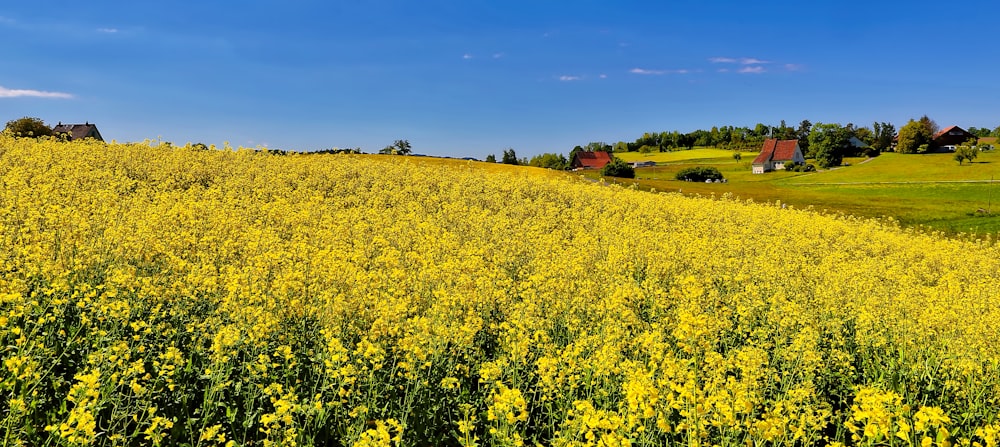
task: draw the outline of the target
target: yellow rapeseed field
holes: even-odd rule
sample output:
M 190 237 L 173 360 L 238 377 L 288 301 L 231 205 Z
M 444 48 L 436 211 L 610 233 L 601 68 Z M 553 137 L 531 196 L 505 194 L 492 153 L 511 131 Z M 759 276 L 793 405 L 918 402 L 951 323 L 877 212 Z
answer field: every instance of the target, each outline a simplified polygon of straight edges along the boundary
M 730 200 L 695 199 L 592 184 L 552 171 L 413 157 L 273 154 L 258 151 L 0 138 L 0 422 L 3 445 L 76 445 L 609 446 L 738 446 L 785 445 L 997 446 L 1000 435 L 1000 251 L 992 241 L 950 240 L 881 223 Z

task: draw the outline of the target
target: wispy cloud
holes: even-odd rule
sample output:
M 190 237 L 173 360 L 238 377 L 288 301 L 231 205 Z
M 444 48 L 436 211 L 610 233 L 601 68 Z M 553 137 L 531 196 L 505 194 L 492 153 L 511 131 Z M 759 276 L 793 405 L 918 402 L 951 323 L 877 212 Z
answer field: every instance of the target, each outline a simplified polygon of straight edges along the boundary
M 22 89 L 10 89 L 0 86 L 0 98 L 9 98 L 30 97 L 41 98 L 64 99 L 68 99 L 73 98 L 73 95 L 67 93 L 42 91 L 38 90 Z
M 97 32 L 101 33 L 112 34 L 118 33 L 120 31 L 116 28 L 99 28 L 98 27 Z
M 739 64 L 746 65 L 755 65 L 768 64 L 772 62 L 750 57 L 737 58 L 725 57 L 713 57 L 708 60 L 713 63 Z
M 473 55 L 468 53 L 464 53 L 466 54 L 463 54 L 462 59 L 467 60 L 473 59 Z
M 15 24 L 16 22 L 14 19 L 3 16 L 0 16 L 0 24 L 4 24 L 11 25 Z
M 685 69 L 667 70 L 646 69 L 640 68 L 632 68 L 629 72 L 634 74 L 645 75 L 656 75 L 679 74 L 685 74 L 690 73 L 690 70 Z
M 710 60 L 709 61 L 713 63 L 735 63 L 738 61 L 737 60 L 733 58 L 723 57 L 713 57 L 708 59 Z
M 493 59 L 499 59 L 504 57 L 505 55 L 504 53 L 500 52 L 496 53 L 495 52 L 492 56 Z
M 788 64 L 784 64 L 784 68 L 788 71 L 800 71 L 805 69 L 804 65 L 798 64 L 794 64 L 790 63 Z
M 583 79 L 581 76 L 569 75 L 563 75 L 556 78 L 560 81 L 564 82 L 579 81 Z
M 599 78 L 602 79 L 607 79 L 608 77 L 608 75 L 603 73 L 599 75 Z
M 763 66 L 756 65 L 754 66 L 747 66 L 739 69 L 737 73 L 750 74 L 760 74 L 766 71 Z

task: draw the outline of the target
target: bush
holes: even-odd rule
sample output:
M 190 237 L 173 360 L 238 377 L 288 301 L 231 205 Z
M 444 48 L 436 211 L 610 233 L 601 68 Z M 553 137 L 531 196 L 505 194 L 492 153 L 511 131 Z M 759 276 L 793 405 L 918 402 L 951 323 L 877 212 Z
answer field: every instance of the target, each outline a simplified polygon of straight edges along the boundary
M 816 169 L 813 164 L 809 164 L 794 162 L 789 162 L 784 165 L 784 170 L 794 172 L 814 172 Z
M 606 176 L 624 178 L 634 178 L 635 174 L 634 169 L 627 163 L 620 159 L 616 158 L 602 168 L 601 173 L 602 176 Z
M 692 167 L 683 169 L 674 176 L 678 180 L 699 182 L 703 182 L 706 180 L 723 180 L 723 175 L 719 172 L 717 168 L 711 167 Z

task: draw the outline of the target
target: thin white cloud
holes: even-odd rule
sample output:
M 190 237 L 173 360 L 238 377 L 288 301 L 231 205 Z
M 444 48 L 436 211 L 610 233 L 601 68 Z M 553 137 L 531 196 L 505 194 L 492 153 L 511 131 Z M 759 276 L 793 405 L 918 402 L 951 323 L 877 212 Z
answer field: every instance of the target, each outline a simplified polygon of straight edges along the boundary
M 665 72 L 661 70 L 652 70 L 637 68 L 630 69 L 630 73 L 644 75 L 654 75 L 665 74 Z
M 16 21 L 15 20 L 4 16 L 0 16 L 0 24 L 5 24 L 12 25 L 16 23 Z
M 563 75 L 558 77 L 558 80 L 564 82 L 578 81 L 584 79 L 580 76 L 570 75 Z
M 737 58 L 725 57 L 713 57 L 708 60 L 713 63 L 739 64 L 746 65 L 755 65 L 768 64 L 772 62 L 750 57 Z
M 720 73 L 726 73 L 730 71 L 728 68 L 722 68 L 717 70 Z
M 645 75 L 656 75 L 679 74 L 685 74 L 690 73 L 690 70 L 685 69 L 667 70 L 660 70 L 637 68 L 632 68 L 629 72 L 634 74 Z
M 120 31 L 116 28 L 99 28 L 98 27 L 97 32 L 111 34 L 117 33 Z
M 603 73 L 599 75 L 599 78 L 602 79 L 607 79 L 608 77 L 608 75 Z
M 800 71 L 804 69 L 804 68 L 805 67 L 800 64 L 796 64 L 788 63 L 790 64 L 785 64 L 784 67 L 787 71 Z
M 10 89 L 0 86 L 0 98 L 8 98 L 31 97 L 40 98 L 63 99 L 69 99 L 73 98 L 73 95 L 66 93 L 24 89 Z
M 747 66 L 742 68 L 738 70 L 738 73 L 747 74 L 760 74 L 766 71 L 762 66 L 757 65 L 755 66 Z
M 473 55 L 468 53 L 464 54 L 463 54 L 462 58 L 465 60 L 469 60 L 473 58 Z
M 493 59 L 499 59 L 505 56 L 505 54 L 501 52 L 497 52 L 499 53 L 494 53 L 492 56 Z

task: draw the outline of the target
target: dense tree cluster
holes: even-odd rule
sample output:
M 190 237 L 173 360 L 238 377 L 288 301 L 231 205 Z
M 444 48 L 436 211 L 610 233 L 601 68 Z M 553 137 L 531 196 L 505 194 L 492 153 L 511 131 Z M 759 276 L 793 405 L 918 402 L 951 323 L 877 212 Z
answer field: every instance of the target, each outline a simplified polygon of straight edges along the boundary
M 918 153 L 925 153 L 930 149 L 931 141 L 937 126 L 928 118 L 925 116 L 919 120 L 911 120 L 899 130 L 896 152 L 907 154 Z
M 570 163 L 564 155 L 553 153 L 545 153 L 532 157 L 529 161 L 528 166 L 540 167 L 559 170 L 564 170 L 568 168 Z
M 53 133 L 53 129 L 46 125 L 43 120 L 33 117 L 24 117 L 17 119 L 6 122 L 5 131 L 16 137 L 32 137 L 51 136 Z

